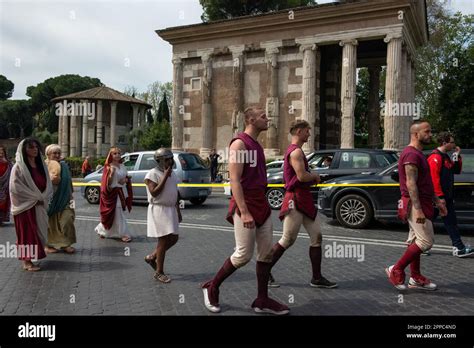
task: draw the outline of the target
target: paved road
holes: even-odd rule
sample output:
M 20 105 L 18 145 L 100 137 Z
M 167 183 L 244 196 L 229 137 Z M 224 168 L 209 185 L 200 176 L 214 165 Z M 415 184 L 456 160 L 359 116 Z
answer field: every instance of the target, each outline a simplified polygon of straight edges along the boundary
M 157 240 L 146 237 L 146 204 L 135 205 L 128 221 L 135 240 L 129 244 L 97 238 L 94 228 L 98 222 L 98 206 L 89 204 L 76 192 L 76 223 L 78 242 L 75 246 L 78 250 L 75 255 L 54 254 L 41 261 L 42 271 L 37 273 L 22 272 L 19 260 L 8 258 L 0 259 L 0 315 L 95 315 L 134 314 L 143 315 L 212 315 L 205 309 L 199 284 L 210 278 L 233 251 L 234 243 L 232 227 L 224 219 L 229 199 L 221 194 L 211 196 L 202 207 L 186 206 L 179 243 L 168 254 L 165 266 L 173 281 L 166 285 L 154 281 L 152 270 L 142 259 L 154 246 Z M 289 249 L 274 269 L 273 274 L 281 284 L 280 288 L 270 290 L 272 297 L 289 304 L 293 315 L 474 315 L 474 291 L 473 287 L 474 259 L 459 259 L 451 256 L 449 239 L 442 228 L 437 230 L 436 243 L 433 254 L 422 258 L 422 271 L 438 284 L 440 290 L 430 293 L 409 290 L 401 296 L 387 281 L 383 268 L 397 260 L 405 248 L 403 242 L 407 235 L 405 226 L 376 224 L 369 229 L 356 231 L 343 228 L 336 223 L 323 218 L 324 247 L 323 274 L 341 285 L 338 289 L 315 289 L 308 286 L 311 275 L 308 255 L 308 238 L 303 231 L 293 247 Z M 249 306 L 256 294 L 255 263 L 253 261 L 230 277 L 221 288 L 222 315 L 249 315 L 253 313 Z M 0 227 L 0 246 L 16 242 L 14 226 Z M 277 217 L 277 212 L 273 212 L 274 240 L 278 240 L 282 227 Z M 474 244 L 471 226 L 463 228 L 465 242 Z M 337 254 L 342 248 L 346 248 L 346 254 Z

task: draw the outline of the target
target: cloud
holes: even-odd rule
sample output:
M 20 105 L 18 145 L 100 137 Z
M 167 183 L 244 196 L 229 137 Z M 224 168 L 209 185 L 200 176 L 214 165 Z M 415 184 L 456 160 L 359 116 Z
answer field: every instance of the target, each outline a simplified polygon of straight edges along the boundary
M 0 72 L 15 83 L 14 99 L 25 98 L 26 87 L 37 84 L 50 77 L 68 73 L 100 78 L 103 83 L 118 90 L 123 90 L 126 85 L 133 85 L 143 92 L 147 85 L 157 80 L 164 81 L 172 81 L 171 46 L 156 35 L 155 30 L 167 27 L 199 23 L 202 9 L 197 0 L 178 1 L 48 1 L 0 1 Z M 15 66 L 15 62 L 20 62 L 20 66 Z

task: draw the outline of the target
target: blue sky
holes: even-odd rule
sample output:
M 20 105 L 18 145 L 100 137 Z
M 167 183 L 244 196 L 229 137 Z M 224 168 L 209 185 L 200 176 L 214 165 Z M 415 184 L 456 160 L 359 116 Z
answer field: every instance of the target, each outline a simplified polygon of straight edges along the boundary
M 4 0 L 0 0 L 0 73 L 15 83 L 13 99 L 26 98 L 26 87 L 37 84 L 48 78 L 64 74 L 78 74 L 84 76 L 98 77 L 108 86 L 121 91 L 127 86 L 134 86 L 141 92 L 154 81 L 172 81 L 171 46 L 156 35 L 155 30 L 175 26 L 199 23 L 202 10 L 198 0 Z M 474 13 L 474 0 L 451 0 L 450 4 L 452 8 L 465 14 Z M 318 1 L 325 3 L 330 1 Z

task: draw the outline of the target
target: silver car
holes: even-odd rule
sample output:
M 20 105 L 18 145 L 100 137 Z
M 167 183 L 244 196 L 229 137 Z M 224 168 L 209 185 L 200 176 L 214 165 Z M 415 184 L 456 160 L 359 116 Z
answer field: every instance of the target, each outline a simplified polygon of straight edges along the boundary
M 193 153 L 178 151 L 173 151 L 175 164 L 173 170 L 181 183 L 209 184 L 211 182 L 210 171 L 208 167 L 199 156 Z M 132 178 L 132 184 L 144 184 L 144 178 L 148 171 L 157 165 L 154 159 L 154 151 L 145 151 L 141 152 L 135 152 L 122 155 L 123 163 L 127 169 L 128 173 Z M 211 193 L 211 188 L 205 187 L 178 187 L 180 198 L 184 200 L 188 200 L 195 205 L 200 205 L 204 203 L 207 198 Z M 100 186 L 81 186 L 81 194 L 91 204 L 99 204 Z M 134 201 L 139 202 L 143 202 L 147 201 L 146 186 L 133 186 L 133 191 Z M 100 183 L 102 177 L 103 167 L 85 177 L 83 182 L 88 183 Z

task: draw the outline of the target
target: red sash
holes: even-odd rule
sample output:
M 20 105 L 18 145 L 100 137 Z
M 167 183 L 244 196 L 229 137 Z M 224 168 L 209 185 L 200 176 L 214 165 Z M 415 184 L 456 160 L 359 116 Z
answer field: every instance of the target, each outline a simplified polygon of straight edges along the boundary
M 258 190 L 246 190 L 244 196 L 245 202 L 249 211 L 253 218 L 257 227 L 261 227 L 270 216 L 271 214 L 271 210 L 268 204 L 264 191 Z M 226 219 L 228 221 L 232 224 L 234 224 L 233 217 L 234 213 L 237 213 L 240 217 L 241 215 L 240 211 L 233 196 L 230 201 L 228 212 Z
M 308 188 L 296 187 L 293 192 L 289 191 L 286 191 L 283 202 L 280 212 L 279 216 L 280 220 L 283 220 L 285 216 L 289 213 L 291 209 L 295 209 L 302 213 L 310 219 L 315 220 L 317 215 L 317 209 L 314 204 L 311 191 Z
M 410 197 L 406 197 L 402 196 L 398 203 L 398 217 L 403 223 L 407 223 L 408 217 L 411 211 L 412 203 Z M 432 203 L 421 201 L 422 210 L 426 218 L 430 220 L 434 220 L 435 211 Z

